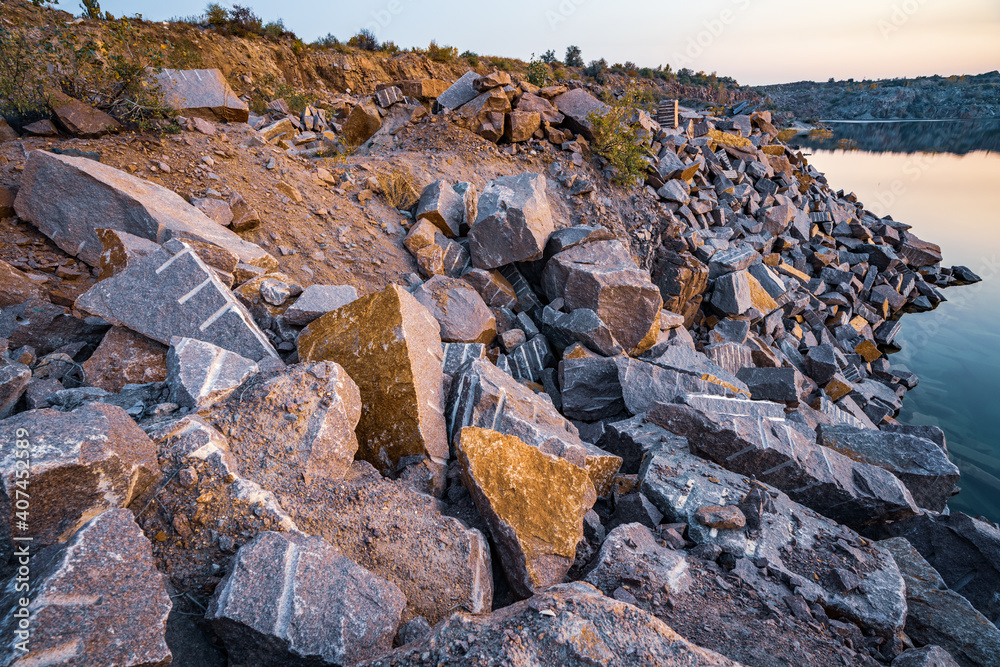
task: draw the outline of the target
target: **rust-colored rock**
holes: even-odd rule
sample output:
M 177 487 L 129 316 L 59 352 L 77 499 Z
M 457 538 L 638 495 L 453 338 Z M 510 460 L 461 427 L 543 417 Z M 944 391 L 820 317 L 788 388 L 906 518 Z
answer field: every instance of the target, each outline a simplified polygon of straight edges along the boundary
M 0 309 L 26 302 L 32 299 L 44 299 L 45 295 L 39 284 L 24 273 L 0 259 Z
M 380 292 L 361 298 L 314 321 L 303 330 L 298 340 L 298 354 L 303 361 L 331 360 L 340 364 L 357 383 L 361 394 L 362 412 L 357 431 L 360 443 L 359 457 L 370 462 L 385 473 L 395 473 L 403 458 L 426 455 L 438 462 L 447 461 L 449 454 L 444 415 L 442 351 L 439 325 L 426 308 L 400 286 L 391 285 Z
M 382 122 L 380 114 L 375 106 L 358 104 L 352 111 L 343 125 L 342 136 L 345 143 L 349 146 L 358 146 L 365 142 L 381 128 Z
M 495 339 L 497 330 L 495 317 L 478 292 L 464 280 L 442 276 L 435 276 L 415 289 L 412 295 L 433 315 L 440 325 L 441 341 L 446 342 L 476 343 L 489 344 Z
M 121 407 L 93 402 L 69 413 L 47 409 L 24 412 L 0 421 L 0 439 L 5 445 L 0 462 L 0 562 L 6 562 L 14 547 L 13 537 L 30 535 L 32 550 L 65 541 L 85 523 L 103 511 L 127 506 L 150 487 L 160 475 L 154 447 L 149 438 Z M 30 518 L 27 529 L 19 528 L 16 503 L 18 471 L 26 465 L 24 457 L 17 453 L 24 449 L 30 451 Z
M 115 118 L 81 101 L 59 92 L 55 92 L 49 95 L 49 104 L 53 111 L 56 121 L 62 129 L 72 136 L 89 139 L 97 138 L 103 135 L 121 130 L 122 126 Z
M 109 330 L 94 353 L 83 365 L 86 384 L 117 394 L 125 384 L 140 384 L 165 381 L 167 375 L 166 360 L 167 346 L 146 337 L 127 328 L 116 326 Z
M 505 122 L 504 135 L 504 139 L 510 142 L 515 143 L 528 141 L 540 127 L 541 123 L 541 115 L 536 112 L 532 112 L 516 110 L 507 114 Z
M 132 261 L 150 254 L 159 248 L 159 244 L 153 241 L 118 230 L 105 228 L 96 230 L 96 234 L 102 245 L 102 251 L 98 260 L 99 280 L 104 280 L 126 269 Z
M 230 87 L 219 69 L 180 70 L 164 69 L 155 76 L 163 92 L 165 103 L 186 116 L 229 122 L 246 122 L 249 117 L 249 106 L 242 101 Z
M 704 506 L 698 509 L 695 513 L 695 517 L 699 523 L 710 528 L 722 530 L 743 528 L 746 524 L 746 517 L 738 507 L 733 505 L 723 507 L 719 506 Z
M 485 520 L 498 550 L 507 579 L 518 595 L 528 597 L 562 581 L 574 561 L 577 545 L 583 536 L 583 518 L 597 499 L 593 484 L 586 471 L 562 459 L 542 452 L 517 438 L 486 429 L 468 427 L 461 430 L 457 448 L 464 483 Z

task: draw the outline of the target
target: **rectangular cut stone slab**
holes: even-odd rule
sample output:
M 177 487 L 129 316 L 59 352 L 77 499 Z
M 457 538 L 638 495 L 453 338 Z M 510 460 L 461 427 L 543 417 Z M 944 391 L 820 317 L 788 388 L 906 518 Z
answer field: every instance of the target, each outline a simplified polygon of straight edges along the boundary
M 677 399 L 683 404 L 659 405 L 650 411 L 649 420 L 674 433 L 688 437 L 692 452 L 741 474 L 751 475 L 786 492 L 793 499 L 847 526 L 860 527 L 882 520 L 902 519 L 916 514 L 918 510 L 910 493 L 896 477 L 881 468 L 851 459 L 825 447 L 821 447 L 798 431 L 793 423 L 785 419 L 783 406 L 774 403 L 688 394 Z
M 545 454 L 517 438 L 486 429 L 466 427 L 459 433 L 457 450 L 465 485 L 486 522 L 498 550 L 507 578 L 517 594 L 526 597 L 562 581 L 574 561 L 577 545 L 583 537 L 583 518 L 597 500 L 593 485 L 585 470 L 555 456 Z
M 565 459 L 588 471 L 598 494 L 603 496 L 611 492 L 613 480 L 621 465 L 622 459 L 580 439 L 577 429 L 556 410 L 552 403 L 541 397 L 486 360 L 472 360 L 465 370 L 453 383 L 448 405 L 449 432 L 453 442 L 458 438 L 463 427 L 472 426 L 494 430 L 504 434 L 516 436 L 527 444 Z
M 19 192 L 14 205 L 19 217 L 32 223 L 61 249 L 92 266 L 98 266 L 104 247 L 97 234 L 99 228 L 116 229 L 159 243 L 175 238 L 191 238 L 225 248 L 245 263 L 275 269 L 277 261 L 260 247 L 241 238 L 235 233 L 213 221 L 172 191 L 93 160 L 35 150 L 28 154 Z
M 246 122 L 249 118 L 249 108 L 230 87 L 220 70 L 216 69 L 177 70 L 173 69 L 164 69 L 156 75 L 156 80 L 162 90 L 165 102 L 170 106 L 186 116 L 194 116 L 214 121 L 237 122 Z
M 254 361 L 267 357 L 277 358 L 277 354 L 245 308 L 207 265 L 184 243 L 172 239 L 159 250 L 132 262 L 126 270 L 99 283 L 78 298 L 74 306 L 78 309 L 103 318 L 113 324 L 127 327 L 161 343 L 169 344 L 173 337 L 186 337 L 211 343 Z
M 456 81 L 449 87 L 437 96 L 435 107 L 442 109 L 455 109 L 470 101 L 480 94 L 473 86 L 473 82 L 477 80 L 480 75 L 474 71 L 470 70 Z
M 449 457 L 444 415 L 442 348 L 439 324 L 423 305 L 400 286 L 391 285 L 382 291 L 359 299 L 319 318 L 305 328 L 298 339 L 298 352 L 302 361 L 329 360 L 339 363 L 357 383 L 361 391 L 362 415 L 357 431 L 360 442 L 359 456 L 384 472 L 395 472 L 405 458 L 415 456 L 425 456 L 442 463 Z

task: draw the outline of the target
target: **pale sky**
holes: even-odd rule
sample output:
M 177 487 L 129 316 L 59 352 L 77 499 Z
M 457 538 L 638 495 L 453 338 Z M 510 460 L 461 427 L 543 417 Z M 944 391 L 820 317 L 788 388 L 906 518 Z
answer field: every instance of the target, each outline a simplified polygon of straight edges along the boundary
M 603 57 L 610 63 L 631 61 L 643 67 L 665 64 L 733 76 L 741 83 L 755 85 L 793 81 L 930 75 L 975 74 L 1000 69 L 1000 1 L 996 0 L 668 0 L 633 0 L 614 2 L 595 0 L 513 0 L 477 3 L 459 0 L 355 0 L 348 2 L 317 2 L 313 0 L 242 0 L 266 21 L 282 18 L 286 26 L 308 42 L 330 32 L 344 41 L 364 26 L 374 31 L 380 40 L 391 40 L 401 47 L 426 46 L 431 40 L 481 54 L 527 58 L 553 48 L 561 60 L 568 45 L 579 45 L 585 62 Z M 205 0 L 146 1 L 102 0 L 101 7 L 115 15 L 141 13 L 146 19 L 161 20 L 204 12 Z M 62 0 L 60 8 L 79 14 L 76 0 Z

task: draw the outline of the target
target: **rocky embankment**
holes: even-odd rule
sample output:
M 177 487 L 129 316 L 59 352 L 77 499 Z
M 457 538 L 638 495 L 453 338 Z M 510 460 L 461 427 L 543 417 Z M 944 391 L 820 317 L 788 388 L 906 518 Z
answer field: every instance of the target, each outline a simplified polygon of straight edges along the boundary
M 935 308 L 944 288 L 979 280 L 964 267 L 942 268 L 940 251 L 900 222 L 875 216 L 779 141 L 768 115 L 690 118 L 673 130 L 640 115 L 651 160 L 645 188 L 626 197 L 651 215 L 602 223 L 613 196 L 592 164 L 590 113 L 604 106 L 578 83 L 539 90 L 504 73 L 386 84 L 371 97 L 340 96 L 342 107 L 288 116 L 276 100 L 266 117 L 252 117 L 221 78 L 173 71 L 166 88 L 200 82 L 172 100 L 184 118 L 178 146 L 214 136 L 220 161 L 245 149 L 283 169 L 277 192 L 289 206 L 304 198 L 291 182 L 297 168 L 333 191 L 348 185 L 307 160 L 344 145 L 359 146 L 351 161 L 415 151 L 434 136 L 469 136 L 489 170 L 502 156 L 519 156 L 497 177 L 435 180 L 414 192 L 395 246 L 409 257 L 410 275 L 376 288 L 298 282 L 279 270 L 297 250 L 271 255 L 253 232 L 277 223 L 244 200 L 213 189 L 191 200 L 67 145 L 11 136 L 26 154 L 4 208 L 52 242 L 54 279 L 73 278 L 77 291 L 47 290 L 33 254 L 21 268 L 0 263 L 0 474 L 3 664 L 130 665 L 775 665 L 991 665 L 1000 653 L 1000 533 L 994 526 L 946 509 L 959 480 L 940 429 L 902 425 L 893 418 L 917 378 L 888 362 L 903 312 Z M 99 137 L 107 120 L 78 105 L 55 111 L 54 132 Z M 373 176 L 357 194 L 359 203 L 388 194 Z M 214 161 L 200 161 L 188 178 L 206 180 Z
M 799 119 L 860 120 L 893 119 L 1000 119 L 1000 72 L 994 71 L 985 74 L 947 77 L 938 76 L 907 79 L 813 82 L 808 81 L 757 87 L 756 91 L 777 111 L 790 114 Z

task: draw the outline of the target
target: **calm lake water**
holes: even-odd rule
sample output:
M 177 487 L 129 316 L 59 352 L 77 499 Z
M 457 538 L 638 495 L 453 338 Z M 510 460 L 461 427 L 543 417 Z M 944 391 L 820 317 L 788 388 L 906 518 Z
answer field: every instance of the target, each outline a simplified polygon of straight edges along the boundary
M 984 279 L 980 284 L 943 290 L 948 301 L 932 312 L 904 315 L 901 335 L 902 351 L 891 357 L 894 366 L 901 365 L 920 376 L 920 385 L 906 396 L 899 419 L 906 423 L 938 425 L 945 431 L 952 460 L 962 469 L 961 493 L 950 502 L 951 508 L 1000 523 L 1000 201 L 1000 121 L 957 121 L 949 123 L 829 123 L 835 134 L 834 139 L 815 142 L 800 137 L 798 141 L 811 163 L 827 175 L 832 188 L 855 192 L 869 210 L 912 225 L 914 234 L 941 246 L 945 265 L 966 265 Z M 842 138 L 852 139 L 860 149 L 847 151 L 834 148 Z

